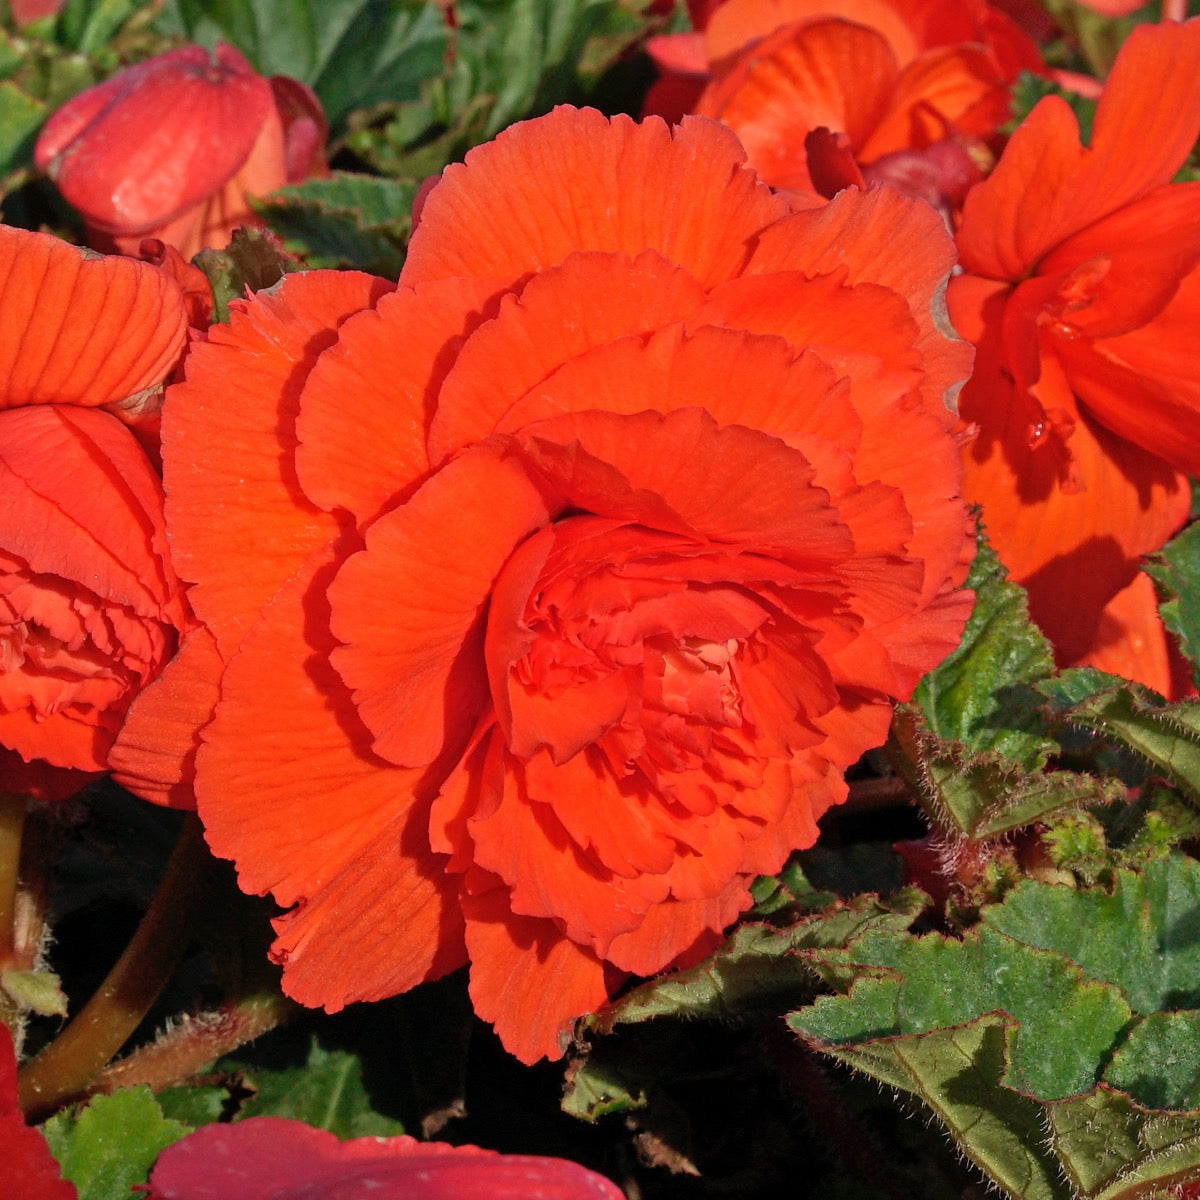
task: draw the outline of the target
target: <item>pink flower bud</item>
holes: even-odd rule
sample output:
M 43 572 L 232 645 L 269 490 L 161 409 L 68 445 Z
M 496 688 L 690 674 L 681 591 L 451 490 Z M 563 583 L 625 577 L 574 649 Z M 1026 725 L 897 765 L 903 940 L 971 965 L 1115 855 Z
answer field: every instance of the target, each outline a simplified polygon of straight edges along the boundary
M 47 122 L 38 139 L 34 159 L 84 217 L 93 247 L 135 254 L 142 240 L 150 236 L 173 246 L 187 259 L 204 246 L 221 247 L 228 243 L 234 229 L 255 219 L 247 200 L 324 169 L 322 151 L 326 128 L 320 105 L 312 91 L 296 80 L 269 80 L 257 74 L 236 49 L 220 43 L 212 53 L 199 46 L 188 46 L 151 58 L 74 97 Z

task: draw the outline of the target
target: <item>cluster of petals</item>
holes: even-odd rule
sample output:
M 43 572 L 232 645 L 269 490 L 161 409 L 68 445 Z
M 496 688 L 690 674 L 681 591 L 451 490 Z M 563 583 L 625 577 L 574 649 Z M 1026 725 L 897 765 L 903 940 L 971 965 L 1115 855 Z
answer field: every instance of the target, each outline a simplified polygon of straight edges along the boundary
M 144 262 L 91 256 L 53 237 L 0 226 L 0 319 L 5 331 L 0 357 L 0 761 L 4 788 L 47 794 L 79 782 L 73 772 L 103 771 L 110 747 L 132 698 L 171 658 L 188 617 L 182 590 L 169 562 L 161 479 L 139 436 L 150 439 L 163 382 L 184 349 L 187 323 L 181 290 L 168 274 Z
M 646 110 L 666 115 L 685 110 L 712 116 L 733 129 L 746 147 L 750 162 L 768 184 L 792 192 L 796 204 L 809 204 L 844 187 L 885 182 L 949 212 L 983 175 L 997 147 L 997 129 L 1009 118 L 1010 86 L 1020 69 L 1043 70 L 1037 47 L 1006 14 L 983 0 L 728 0 L 697 13 L 699 33 L 652 38 L 649 48 L 664 75 L 648 96 Z
M 288 1119 L 260 1116 L 229 1125 L 215 1124 L 203 1127 L 163 1151 L 150 1174 L 148 1200 L 390 1200 L 458 1200 L 473 1196 L 506 1200 L 621 1200 L 622 1193 L 614 1184 L 577 1163 L 557 1158 L 502 1154 L 476 1147 L 420 1142 L 410 1136 L 353 1139 L 342 1143 L 331 1133 Z
M 398 285 L 361 274 L 311 271 L 242 304 L 192 352 L 164 407 L 163 456 L 175 559 L 202 627 L 187 638 L 175 663 L 135 704 L 112 761 L 126 786 L 165 803 L 188 804 L 190 778 L 213 851 L 236 862 L 242 886 L 288 905 L 274 948 L 293 998 L 329 1008 L 397 993 L 470 961 L 473 1004 L 523 1061 L 561 1054 L 574 1019 L 603 1005 L 623 979 L 698 960 L 751 902 L 750 883 L 817 839 L 817 817 L 845 797 L 844 769 L 885 738 L 893 703 L 956 644 L 972 600 L 960 585 L 970 544 L 952 399 L 970 364 L 971 347 L 946 333 L 942 294 L 954 247 L 933 210 L 892 191 L 848 192 L 818 211 L 797 213 L 755 177 L 731 133 L 703 117 L 676 127 L 565 108 L 513 127 L 447 170 L 427 199 Z
M 981 431 L 965 453 L 965 494 L 982 505 L 988 533 L 1010 571 L 1029 591 L 1033 616 L 1049 634 L 1062 664 L 1088 662 L 1170 692 L 1171 670 L 1152 585 L 1137 569 L 1142 556 L 1158 549 L 1187 519 L 1191 498 L 1186 476 L 1200 471 L 1200 269 L 1200 183 L 1171 183 L 1200 135 L 1200 21 L 1141 26 L 1130 35 L 1103 90 L 1087 148 L 1070 107 L 1056 96 L 1042 100 L 1013 135 L 993 174 L 967 196 L 957 237 L 962 271 L 950 284 L 947 301 L 956 327 L 978 347 L 975 369 L 962 395 L 962 415 Z
M 212 52 L 193 44 L 152 57 L 75 96 L 44 124 L 35 148 L 35 160 L 84 219 L 90 244 L 101 250 L 136 254 L 143 240 L 152 237 L 176 248 L 186 260 L 205 247 L 225 247 L 236 228 L 255 221 L 249 200 L 324 170 L 326 125 L 319 101 L 306 85 L 286 77 L 263 78 L 234 47 L 219 42 Z

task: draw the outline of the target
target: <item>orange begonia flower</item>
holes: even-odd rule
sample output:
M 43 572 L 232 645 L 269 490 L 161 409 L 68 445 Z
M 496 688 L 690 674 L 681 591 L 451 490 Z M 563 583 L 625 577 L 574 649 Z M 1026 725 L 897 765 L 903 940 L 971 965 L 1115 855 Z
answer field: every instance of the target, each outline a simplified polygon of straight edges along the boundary
M 978 424 L 981 434 L 965 453 L 967 495 L 982 504 L 988 533 L 1012 574 L 1029 589 L 1033 615 L 1054 642 L 1060 663 L 1090 663 L 1140 679 L 1164 692 L 1170 688 L 1166 646 L 1149 582 L 1137 579 L 1138 558 L 1161 547 L 1188 517 L 1189 491 L 1184 473 L 1200 471 L 1200 270 L 1200 184 L 1170 184 L 1200 134 L 1200 21 L 1137 28 L 1118 58 L 1098 106 L 1090 148 L 1082 147 L 1075 118 L 1064 100 L 1046 97 L 1015 132 L 992 177 L 969 194 L 958 236 L 963 274 L 952 280 L 947 298 L 955 325 L 979 348 L 976 369 L 961 398 L 963 417 Z
M 224 248 L 236 228 L 257 221 L 248 200 L 324 170 L 325 120 L 318 100 L 306 85 L 281 76 L 269 80 L 257 74 L 237 50 L 220 42 L 212 53 L 199 46 L 185 46 L 148 59 L 73 97 L 47 121 L 38 138 L 34 159 L 84 217 L 90 243 L 100 250 L 136 254 L 143 239 L 154 238 L 175 247 L 186 260 L 205 247 Z
M 0 771 L 2 788 L 52 795 L 79 785 L 72 771 L 100 771 L 131 698 L 169 661 L 187 617 L 181 589 L 168 560 L 161 480 L 127 423 L 142 421 L 157 408 L 156 392 L 183 350 L 187 325 L 178 285 L 152 266 L 122 259 L 93 259 L 54 237 L 0 226 L 0 318 L 6 333 L 0 348 L 0 616 Z
M 798 204 L 833 195 L 844 186 L 884 181 L 947 211 L 956 206 L 990 161 L 998 128 L 1009 116 L 1009 86 L 1021 67 L 1041 69 L 1037 47 L 1003 15 L 981 0 L 926 0 L 919 4 L 876 0 L 728 0 L 714 10 L 703 33 L 652 39 L 649 48 L 664 72 L 664 80 L 648 97 L 647 112 L 680 102 L 687 81 L 707 78 L 707 87 L 688 103 L 693 111 L 717 118 L 737 132 L 760 176 L 772 186 L 795 192 Z
M 203 628 L 133 711 L 116 758 L 120 778 L 145 794 L 178 803 L 202 722 L 194 773 L 198 809 L 214 852 L 236 860 L 242 886 L 295 908 L 276 923 L 286 991 L 301 1002 L 333 1008 L 402 991 L 470 960 L 473 1004 L 521 1060 L 560 1055 L 574 1018 L 601 1007 L 621 980 L 698 960 L 750 903 L 750 882 L 817 838 L 817 818 L 846 795 L 843 770 L 885 737 L 896 698 L 955 645 L 972 600 L 960 584 L 969 546 L 950 399 L 969 367 L 970 347 L 945 335 L 940 293 L 953 259 L 951 241 L 934 212 L 889 190 L 846 194 L 816 212 L 795 214 L 748 169 L 735 138 L 717 123 L 692 117 L 676 128 L 565 108 L 513 127 L 448 170 L 427 198 L 398 287 L 366 276 L 313 271 L 245 303 L 190 356 L 186 382 L 171 389 L 164 417 L 164 456 L 173 542 Z

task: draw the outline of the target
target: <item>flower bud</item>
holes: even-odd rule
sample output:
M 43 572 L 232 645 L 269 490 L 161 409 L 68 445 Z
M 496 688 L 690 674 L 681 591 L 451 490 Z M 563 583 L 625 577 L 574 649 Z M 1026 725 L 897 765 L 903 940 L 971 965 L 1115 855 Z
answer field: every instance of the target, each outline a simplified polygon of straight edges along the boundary
M 84 217 L 90 243 L 97 249 L 135 254 L 144 238 L 158 238 L 188 258 L 205 246 L 226 246 L 234 229 L 255 219 L 247 201 L 324 169 L 322 149 L 327 126 L 318 101 L 308 87 L 292 79 L 267 79 L 257 74 L 236 49 L 220 43 L 211 53 L 200 46 L 188 46 L 151 58 L 74 97 L 47 122 L 38 139 L 34 159 Z

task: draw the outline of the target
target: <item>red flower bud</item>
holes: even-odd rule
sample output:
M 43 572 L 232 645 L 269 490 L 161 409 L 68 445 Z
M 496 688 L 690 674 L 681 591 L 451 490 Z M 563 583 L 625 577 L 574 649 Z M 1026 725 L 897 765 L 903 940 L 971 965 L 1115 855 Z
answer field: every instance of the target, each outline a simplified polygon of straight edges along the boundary
M 199 46 L 188 46 L 151 58 L 74 97 L 44 125 L 35 150 L 35 163 L 54 179 L 65 198 L 83 214 L 91 243 L 98 249 L 136 253 L 143 238 L 154 237 L 176 247 L 186 259 L 204 246 L 223 247 L 237 227 L 255 220 L 247 200 L 323 169 L 322 148 L 327 127 L 318 100 L 306 86 L 292 79 L 269 80 L 257 74 L 236 49 L 220 43 L 212 53 Z

